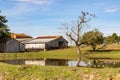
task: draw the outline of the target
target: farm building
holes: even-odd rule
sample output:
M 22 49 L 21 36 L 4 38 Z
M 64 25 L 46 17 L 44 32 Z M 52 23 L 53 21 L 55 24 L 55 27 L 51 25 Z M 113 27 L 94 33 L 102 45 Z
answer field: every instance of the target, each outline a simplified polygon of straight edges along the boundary
M 21 43 L 18 41 L 12 38 L 2 38 L 4 39 L 0 39 L 0 52 L 24 52 L 25 50 L 25 45 L 22 43 Z
M 24 34 L 20 34 L 12 33 L 11 36 L 11 38 L 13 38 L 20 42 L 20 43 L 24 44 L 24 49 L 26 44 L 25 43 L 33 39 L 31 36 Z
M 25 42 L 25 48 L 28 50 L 41 50 L 41 49 L 45 50 L 59 48 L 64 48 L 68 47 L 68 41 L 66 40 L 61 36 L 40 36 L 42 37 L 38 37 L 29 41 Z
M 17 39 L 26 38 L 33 38 L 30 36 L 25 34 L 21 34 L 11 33 L 11 38 Z

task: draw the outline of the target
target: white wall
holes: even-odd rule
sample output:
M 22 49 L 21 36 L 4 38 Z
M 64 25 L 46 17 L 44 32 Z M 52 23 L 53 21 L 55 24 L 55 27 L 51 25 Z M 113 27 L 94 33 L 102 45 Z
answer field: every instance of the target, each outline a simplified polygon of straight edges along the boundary
M 45 44 L 25 44 L 25 49 L 45 49 Z

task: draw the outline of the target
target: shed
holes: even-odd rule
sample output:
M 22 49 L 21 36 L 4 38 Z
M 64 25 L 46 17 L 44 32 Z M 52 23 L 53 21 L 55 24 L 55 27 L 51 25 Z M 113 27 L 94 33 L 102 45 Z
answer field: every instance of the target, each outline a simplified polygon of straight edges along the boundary
M 53 49 L 60 48 L 64 48 L 68 47 L 68 41 L 66 40 L 61 36 L 41 36 L 39 37 L 38 37 L 34 39 L 27 42 L 25 42 L 25 48 L 28 50 L 39 50 L 43 49 L 44 50 Z
M 24 52 L 25 50 L 25 45 L 22 43 L 21 43 L 18 41 L 12 38 L 4 38 L 0 39 L 0 52 Z

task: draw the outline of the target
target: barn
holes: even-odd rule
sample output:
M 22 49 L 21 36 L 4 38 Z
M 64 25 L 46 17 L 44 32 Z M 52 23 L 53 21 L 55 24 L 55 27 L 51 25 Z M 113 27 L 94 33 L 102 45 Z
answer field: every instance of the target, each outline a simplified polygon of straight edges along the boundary
M 68 41 L 61 36 L 41 36 L 39 37 L 38 37 L 29 41 L 28 41 L 24 43 L 25 45 L 26 50 L 46 50 L 60 48 L 64 48 L 68 47 Z
M 4 38 L 0 39 L 0 52 L 24 52 L 25 50 L 25 45 L 22 43 L 21 43 L 18 41 L 12 38 Z

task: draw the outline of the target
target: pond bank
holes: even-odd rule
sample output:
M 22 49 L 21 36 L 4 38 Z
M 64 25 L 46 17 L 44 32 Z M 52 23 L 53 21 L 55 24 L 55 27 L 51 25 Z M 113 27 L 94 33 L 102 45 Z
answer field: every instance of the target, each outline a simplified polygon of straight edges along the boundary
M 13 79 L 20 80 L 59 80 L 57 79 L 62 80 L 91 80 L 95 79 L 100 80 L 119 80 L 120 78 L 120 68 L 94 68 L 78 67 L 71 67 L 59 66 L 61 67 L 57 66 L 43 66 L 27 65 L 23 65 L 19 66 L 6 64 L 2 63 L 0 63 L 0 77 L 1 75 L 0 79 L 3 80 L 15 80 Z

